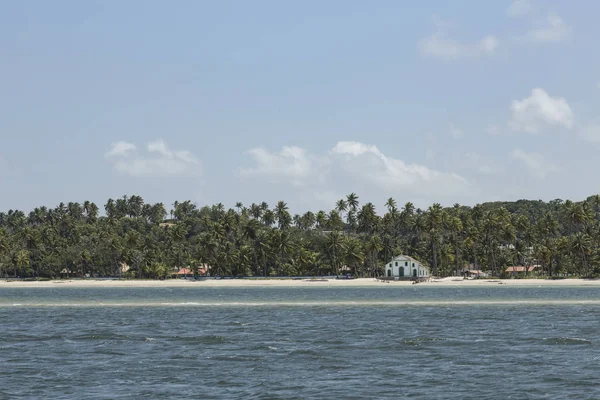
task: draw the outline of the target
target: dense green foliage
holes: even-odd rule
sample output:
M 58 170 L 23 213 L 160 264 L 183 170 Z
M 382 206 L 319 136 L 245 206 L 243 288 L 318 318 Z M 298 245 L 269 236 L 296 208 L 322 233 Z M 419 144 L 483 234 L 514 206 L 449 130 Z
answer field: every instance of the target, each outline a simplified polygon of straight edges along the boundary
M 448 275 L 469 265 L 499 275 L 510 265 L 540 265 L 544 275 L 566 274 L 585 276 L 600 273 L 600 196 L 593 196 L 582 202 L 554 200 L 549 203 L 523 200 L 515 202 L 481 204 L 471 208 L 457 205 L 446 209 L 435 203 L 426 210 L 417 209 L 409 202 L 400 208 L 392 198 L 386 201 L 382 216 L 371 202 L 360 206 L 358 197 L 353 193 L 337 202 L 333 211 L 291 215 L 285 202 L 281 201 L 272 209 L 265 203 L 244 206 L 240 203 L 227 211 L 222 204 L 199 209 L 189 201 L 174 204 L 170 216 L 163 204 L 146 205 L 139 195 L 109 201 L 104 205 L 105 215 L 100 217 L 98 208 L 93 202 L 61 204 L 52 210 L 41 206 L 28 214 L 17 210 L 0 213 L 0 276 L 57 277 L 62 275 L 123 276 L 142 278 L 166 277 L 183 267 L 197 268 L 203 264 L 209 265 L 211 275 L 323 275 L 349 272 L 358 276 L 380 275 L 385 262 L 394 255 L 408 254 L 430 265 L 435 275 Z M 122 264 L 131 266 L 123 275 Z

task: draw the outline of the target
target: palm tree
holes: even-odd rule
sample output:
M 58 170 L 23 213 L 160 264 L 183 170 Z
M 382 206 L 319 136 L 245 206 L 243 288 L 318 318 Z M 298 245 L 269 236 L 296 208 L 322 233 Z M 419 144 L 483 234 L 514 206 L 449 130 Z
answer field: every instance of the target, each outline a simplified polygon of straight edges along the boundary
M 189 200 L 180 203 L 175 201 L 174 205 L 173 216 L 176 220 L 180 221 L 192 216 L 197 209 L 196 205 Z M 219 213 L 223 213 L 224 209 L 223 205 L 220 203 L 215 206 L 215 210 Z
M 273 211 L 267 209 L 263 212 L 262 219 L 264 225 L 270 227 L 274 224 L 276 220 L 276 216 Z
M 89 201 L 85 201 L 83 206 L 83 210 L 85 213 L 88 223 L 94 223 L 98 217 L 99 210 L 97 205 L 94 203 Z
M 408 219 L 412 218 L 413 214 L 414 216 L 415 208 L 413 204 L 414 203 L 408 202 L 404 205 L 402 212 Z
M 308 211 L 300 217 L 301 223 L 301 228 L 307 230 L 309 230 L 313 228 L 316 222 L 316 218 L 315 214 L 309 211 Z
M 301 271 L 304 271 L 305 275 L 307 273 L 314 275 L 320 273 L 314 269 L 317 263 L 317 258 L 319 254 L 318 252 L 315 252 L 302 246 L 298 249 L 297 262 L 298 266 Z
M 283 201 L 279 201 L 274 211 L 275 217 L 278 223 L 279 229 L 287 229 L 291 224 L 292 219 L 289 213 L 287 204 Z
M 17 275 L 17 271 L 29 266 L 30 261 L 29 257 L 29 253 L 25 250 L 21 249 L 22 250 L 18 250 L 13 254 L 12 261 L 14 268 L 14 276 L 16 279 Z
M 111 220 L 115 218 L 116 210 L 116 205 L 114 200 L 112 199 L 108 199 L 108 200 L 104 207 L 105 209 L 106 215 L 109 220 Z
M 357 214 L 358 223 L 358 227 L 359 231 L 371 234 L 375 232 L 378 226 L 379 219 L 375 212 L 375 206 L 371 203 L 366 203 Z
M 428 209 L 427 218 L 427 227 L 432 258 L 432 274 L 435 275 L 437 270 L 437 262 L 438 252 L 437 247 L 439 239 L 440 231 L 442 225 L 443 217 L 443 212 L 440 203 L 435 203 Z
M 163 203 L 157 203 L 153 205 L 152 205 L 150 210 L 149 212 L 148 219 L 150 223 L 155 224 L 159 224 L 163 222 L 166 217 L 167 213 L 166 209 Z
M 283 262 L 284 244 L 283 245 L 284 240 L 282 236 L 282 231 L 277 229 L 273 229 L 269 231 L 268 240 L 268 247 L 271 251 L 267 254 L 269 254 L 278 274 L 281 269 L 281 266 Z
M 260 206 L 254 203 L 252 203 L 249 210 L 250 210 L 249 213 L 252 218 L 256 220 L 257 220 L 261 219 L 262 213 L 263 212 Z
M 577 232 L 572 238 L 572 245 L 573 251 L 578 252 L 581 257 L 581 261 L 584 267 L 584 275 L 588 276 L 589 272 L 588 267 L 588 257 L 591 251 L 591 238 L 586 234 L 581 232 Z
M 273 251 L 270 246 L 269 237 L 266 231 L 260 231 L 257 235 L 253 242 L 254 252 L 258 261 L 255 266 L 256 268 L 256 275 L 259 275 L 261 270 L 262 269 L 262 273 L 265 278 L 268 274 L 268 262 L 272 257 L 271 255 Z M 261 264 L 262 268 L 260 268 Z
M 359 197 L 353 192 L 346 196 L 346 202 L 350 210 L 356 212 L 358 208 L 359 203 L 358 201 Z
M 340 264 L 339 262 L 343 254 L 343 246 L 342 237 L 338 231 L 332 231 L 327 235 L 326 242 L 326 252 L 329 258 L 331 266 L 336 275 L 339 275 Z
M 353 237 L 348 236 L 344 238 L 342 247 L 344 252 L 343 258 L 345 262 L 348 267 L 353 268 L 355 276 L 358 276 L 358 266 L 364 262 L 364 253 L 362 248 L 361 243 L 358 239 Z
M 4 258 L 7 256 L 9 251 L 8 238 L 4 230 L 0 225 L 0 267 L 1 265 L 2 267 Z M 0 276 L 3 271 L 0 270 Z
M 397 212 L 397 205 L 396 201 L 392 198 L 390 196 L 386 202 L 385 206 L 387 207 L 389 213 L 392 214 L 396 214 Z
M 238 211 L 238 214 L 241 214 L 243 209 L 244 209 L 243 203 L 238 201 L 237 203 L 236 201 L 235 207 Z
M 90 252 L 88 249 L 84 249 L 79 252 L 79 256 L 81 268 L 81 276 L 84 277 L 91 261 L 92 257 Z
M 327 217 L 327 227 L 329 230 L 336 231 L 341 231 L 343 227 L 343 222 L 338 211 L 336 210 L 331 210 Z
M 142 215 L 142 209 L 144 205 L 144 201 L 141 196 L 136 195 L 132 195 L 127 201 L 127 209 L 128 207 L 127 214 L 131 217 L 138 217 Z
M 318 229 L 323 230 L 325 229 L 328 220 L 327 215 L 324 211 L 318 211 L 315 217 L 315 221 Z
M 344 214 L 343 213 L 347 211 L 348 207 L 348 205 L 345 199 L 341 199 L 336 202 L 335 209 L 340 216 Z
M 379 276 L 378 257 L 379 253 L 383 248 L 381 240 L 379 236 L 373 236 L 368 239 L 365 245 L 365 252 L 368 256 L 370 271 L 372 276 Z
M 450 235 L 450 243 L 453 248 L 454 256 L 455 267 L 455 271 L 458 272 L 462 269 L 462 253 L 461 246 L 463 242 L 462 238 L 463 230 L 463 225 L 462 221 L 459 217 L 455 216 L 450 218 L 448 227 Z
M 397 208 L 396 203 L 394 199 L 390 197 L 386 202 L 387 213 L 384 215 L 383 226 L 389 241 L 390 253 L 393 258 L 394 254 L 394 250 L 396 249 L 398 236 L 399 232 L 399 220 L 400 214 Z M 386 249 L 386 254 L 385 259 L 388 259 Z
M 346 203 L 348 210 L 346 217 L 346 224 L 350 227 L 351 231 L 355 231 L 357 227 L 357 220 L 356 216 L 359 204 L 358 197 L 355 193 L 351 193 L 346 196 Z
M 567 206 L 567 217 L 571 224 L 572 232 L 576 232 L 581 230 L 583 225 L 588 221 L 588 216 L 586 210 L 582 204 L 578 203 L 573 203 L 569 206 Z
M 123 197 L 116 200 L 115 205 L 115 209 L 117 216 L 118 219 L 126 217 L 129 213 L 129 204 L 128 197 L 129 196 L 125 195 Z

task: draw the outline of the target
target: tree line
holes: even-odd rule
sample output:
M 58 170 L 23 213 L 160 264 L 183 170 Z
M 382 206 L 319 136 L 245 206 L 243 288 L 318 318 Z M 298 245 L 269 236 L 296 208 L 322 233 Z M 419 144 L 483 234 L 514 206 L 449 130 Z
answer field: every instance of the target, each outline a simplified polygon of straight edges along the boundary
M 118 276 L 137 278 L 164 278 L 185 267 L 195 270 L 206 264 L 212 276 L 300 276 L 350 274 L 357 276 L 380 276 L 383 272 L 383 265 L 396 255 L 409 255 L 430 266 L 434 276 L 450 275 L 469 266 L 500 276 L 507 266 L 539 265 L 541 273 L 547 275 L 591 276 L 600 274 L 600 195 L 594 195 L 581 202 L 555 200 L 548 202 L 526 200 L 477 204 L 473 207 L 461 206 L 444 207 L 436 203 L 425 209 L 417 208 L 409 202 L 400 207 L 392 197 L 383 203 L 379 213 L 373 203 L 360 204 L 358 195 L 352 193 L 337 201 L 332 210 L 292 215 L 285 201 L 279 201 L 273 208 L 264 202 L 246 206 L 239 202 L 230 210 L 219 204 L 198 208 L 192 201 L 175 202 L 168 212 L 163 203 L 148 204 L 138 195 L 107 200 L 103 214 L 94 202 L 60 204 L 54 208 L 38 207 L 27 214 L 19 209 L 0 213 L 0 277 L 38 277 L 55 278 L 66 274 L 97 277 Z

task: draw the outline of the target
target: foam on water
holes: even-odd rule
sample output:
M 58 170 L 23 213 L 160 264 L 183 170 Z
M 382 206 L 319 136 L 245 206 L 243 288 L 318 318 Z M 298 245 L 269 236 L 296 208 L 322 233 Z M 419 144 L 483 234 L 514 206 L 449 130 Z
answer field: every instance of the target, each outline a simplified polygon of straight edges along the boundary
M 127 307 L 340 307 L 355 306 L 359 307 L 366 306 L 446 306 L 509 305 L 516 306 L 521 305 L 525 306 L 566 305 L 600 305 L 600 300 L 536 300 L 532 299 L 524 300 L 466 300 L 462 301 L 450 300 L 423 301 L 403 300 L 389 300 L 331 301 L 256 301 L 202 302 L 141 302 L 137 301 L 125 302 L 99 302 L 95 301 L 81 302 L 42 303 L 38 302 L 26 303 L 0 303 L 0 307 Z

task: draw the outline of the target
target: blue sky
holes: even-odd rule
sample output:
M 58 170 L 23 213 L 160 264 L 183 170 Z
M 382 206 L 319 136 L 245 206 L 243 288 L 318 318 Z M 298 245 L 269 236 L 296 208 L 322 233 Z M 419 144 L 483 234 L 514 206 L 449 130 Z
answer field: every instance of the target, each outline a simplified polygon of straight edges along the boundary
M 192 200 L 200 206 L 220 202 L 225 204 L 288 201 L 293 211 L 331 209 L 335 200 L 352 192 L 382 208 L 387 197 L 425 207 L 434 202 L 468 204 L 501 199 L 581 199 L 600 190 L 598 150 L 600 146 L 600 118 L 596 115 L 600 101 L 600 56 L 595 50 L 600 32 L 596 19 L 600 4 L 593 1 L 435 1 L 413 2 L 385 1 L 212 1 L 60 1 L 48 2 L 23 0 L 0 5 L 0 188 L 0 209 L 30 209 L 39 205 L 54 206 L 60 202 L 94 200 L 101 206 L 110 197 L 139 193 L 147 202 Z

